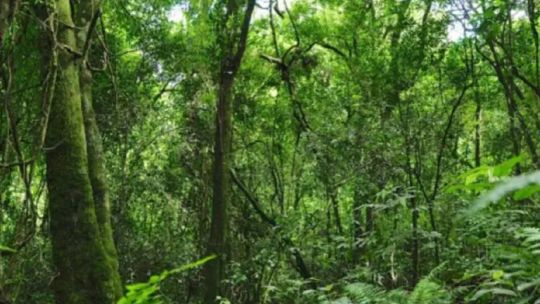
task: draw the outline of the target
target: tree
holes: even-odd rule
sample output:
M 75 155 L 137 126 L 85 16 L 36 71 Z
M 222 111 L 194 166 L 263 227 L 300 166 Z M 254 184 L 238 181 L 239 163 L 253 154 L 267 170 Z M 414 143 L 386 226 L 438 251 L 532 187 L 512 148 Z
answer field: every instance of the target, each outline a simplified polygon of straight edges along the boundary
M 114 303 L 124 282 L 129 288 L 120 303 L 327 303 L 531 303 L 540 297 L 539 224 L 538 148 L 540 139 L 539 6 L 534 0 L 469 1 L 393 0 L 377 1 L 337 0 L 158 0 L 148 1 L 0 0 L 0 267 L 0 303 Z M 201 271 L 179 271 L 202 264 L 195 260 L 211 255 Z
M 227 259 L 228 244 L 227 239 L 228 226 L 227 209 L 230 204 L 231 197 L 231 186 L 229 172 L 231 168 L 232 138 L 232 100 L 235 77 L 239 69 L 246 47 L 252 14 L 255 6 L 255 0 L 248 0 L 245 6 L 242 22 L 238 23 L 240 5 L 234 0 L 225 2 L 225 14 L 220 24 L 220 31 L 217 36 L 220 44 L 219 49 L 221 59 L 218 79 L 217 106 L 215 122 L 215 137 L 213 175 L 213 197 L 211 223 L 209 240 L 207 250 L 209 254 L 217 254 L 218 258 L 206 264 L 204 269 L 205 279 L 205 303 L 215 303 L 217 295 L 223 295 L 224 289 L 221 281 L 224 279 Z
M 50 42 L 51 49 L 46 50 L 45 56 L 57 56 L 58 68 L 58 76 L 53 97 L 46 140 L 46 162 L 54 262 L 59 275 L 54 281 L 55 296 L 57 303 L 113 303 L 121 296 L 121 285 L 117 267 L 116 254 L 111 232 L 102 164 L 100 158 L 99 136 L 96 129 L 91 107 L 91 81 L 86 60 L 91 36 L 98 12 L 98 2 L 90 1 L 78 5 L 66 0 L 58 0 L 53 3 L 50 17 L 57 18 L 58 27 L 55 31 L 55 40 Z

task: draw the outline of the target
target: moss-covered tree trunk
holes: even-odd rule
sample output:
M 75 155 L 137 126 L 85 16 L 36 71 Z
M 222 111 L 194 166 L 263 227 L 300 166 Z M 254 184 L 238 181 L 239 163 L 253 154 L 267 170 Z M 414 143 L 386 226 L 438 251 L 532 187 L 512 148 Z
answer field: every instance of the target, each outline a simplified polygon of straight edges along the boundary
M 93 107 L 92 88 L 92 73 L 88 64 L 88 50 L 92 37 L 92 33 L 95 27 L 99 13 L 100 1 L 83 1 L 76 7 L 75 23 L 80 30 L 77 36 L 77 42 L 78 50 L 82 51 L 84 56 L 80 62 L 80 84 L 86 141 L 87 145 L 88 165 L 89 175 L 92 187 L 97 220 L 101 235 L 101 239 L 106 253 L 108 261 L 113 270 L 114 280 L 117 295 L 120 296 L 122 289 L 120 276 L 118 274 L 118 256 L 113 237 L 113 232 L 111 224 L 111 217 L 109 191 L 107 184 L 106 170 L 104 165 L 103 148 L 101 135 L 97 124 L 95 112 Z
M 55 16 L 58 20 L 57 40 L 58 44 L 58 78 L 51 110 L 46 142 L 47 181 L 49 190 L 51 229 L 54 262 L 58 276 L 54 279 L 53 284 L 56 302 L 64 304 L 78 304 L 115 303 L 119 295 L 118 284 L 118 275 L 105 248 L 95 208 L 94 195 L 89 173 L 89 164 L 82 108 L 82 94 L 79 75 L 82 59 L 77 53 L 76 27 L 73 21 L 72 11 L 75 11 L 69 0 L 55 0 Z

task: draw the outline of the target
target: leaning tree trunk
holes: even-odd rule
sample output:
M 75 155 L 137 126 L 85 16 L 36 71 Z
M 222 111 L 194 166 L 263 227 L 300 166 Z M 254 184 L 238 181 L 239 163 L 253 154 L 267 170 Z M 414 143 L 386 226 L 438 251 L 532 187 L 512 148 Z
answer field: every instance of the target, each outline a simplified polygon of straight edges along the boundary
M 72 15 L 73 9 L 69 0 L 55 0 L 55 9 L 54 16 L 58 18 L 57 41 L 59 46 L 58 53 L 58 75 L 53 102 L 51 108 L 49 126 L 46 139 L 46 148 L 47 182 L 49 191 L 51 231 L 54 263 L 58 274 L 53 283 L 56 302 L 64 304 L 76 304 L 114 303 L 119 296 L 118 285 L 118 276 L 104 247 L 96 213 L 92 186 L 90 178 L 83 115 L 81 107 L 82 95 L 79 76 L 81 59 L 77 52 L 77 39 Z

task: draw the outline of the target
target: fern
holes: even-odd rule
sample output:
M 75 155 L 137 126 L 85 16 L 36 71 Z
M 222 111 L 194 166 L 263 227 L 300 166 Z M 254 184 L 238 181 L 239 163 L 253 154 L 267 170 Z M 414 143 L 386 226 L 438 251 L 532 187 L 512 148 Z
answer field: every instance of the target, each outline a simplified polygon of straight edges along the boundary
M 362 283 L 353 283 L 345 286 L 345 291 L 349 298 L 355 302 L 353 303 L 362 304 L 367 304 L 376 303 L 377 299 L 380 299 L 385 296 L 385 291 L 373 285 Z
M 437 283 L 427 279 L 423 279 L 418 283 L 416 287 L 411 294 L 409 298 L 408 304 L 448 304 L 452 303 L 452 298 L 450 294 L 441 286 Z
M 514 303 L 540 303 L 540 294 L 538 290 L 540 289 L 540 229 L 528 227 L 520 229 L 516 232 L 516 239 L 520 240 L 522 244 L 515 246 L 505 245 L 501 247 L 501 252 L 498 256 L 502 265 L 500 269 L 492 270 L 486 274 L 486 278 L 469 300 L 473 302 L 490 299 L 507 298 Z
M 517 238 L 522 240 L 522 249 L 519 260 L 517 265 L 519 265 L 518 270 L 521 275 L 519 277 L 520 281 L 516 287 L 518 292 L 526 292 L 540 299 L 540 295 L 537 290 L 540 286 L 540 229 L 536 228 L 522 228 L 516 235 Z
M 344 287 L 344 295 L 336 300 L 329 303 L 334 304 L 350 303 L 355 304 L 448 304 L 452 303 L 452 297 L 442 286 L 428 279 L 421 280 L 416 288 L 409 294 L 405 291 L 400 289 L 386 291 L 379 287 L 370 284 L 362 283 L 352 283 Z

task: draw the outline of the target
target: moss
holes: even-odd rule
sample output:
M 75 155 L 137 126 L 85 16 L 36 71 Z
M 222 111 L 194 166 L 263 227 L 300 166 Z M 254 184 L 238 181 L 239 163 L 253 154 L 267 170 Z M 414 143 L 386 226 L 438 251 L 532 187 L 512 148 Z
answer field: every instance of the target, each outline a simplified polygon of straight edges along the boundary
M 92 86 L 92 72 L 87 68 L 86 61 L 86 57 L 81 59 L 79 68 L 80 70 L 80 84 L 87 151 L 89 175 L 92 187 L 97 219 L 102 243 L 107 257 L 107 261 L 113 270 L 116 299 L 120 298 L 122 294 L 122 285 L 118 270 L 118 256 L 114 241 L 111 223 L 109 191 L 107 184 L 106 172 L 104 164 L 102 141 L 93 107 Z M 84 29 L 78 32 L 77 39 L 77 46 L 79 50 L 83 50 L 88 39 L 89 28 L 96 11 L 100 6 L 100 0 L 81 2 L 78 4 L 74 18 L 78 27 Z
M 118 274 L 118 256 L 113 237 L 113 233 L 111 221 L 109 191 L 107 184 L 106 173 L 104 165 L 102 141 L 100 133 L 97 124 L 92 104 L 91 83 L 92 79 L 89 71 L 83 66 L 81 69 L 81 76 L 80 83 L 82 91 L 82 103 L 87 147 L 89 175 L 92 187 L 97 220 L 101 236 L 101 240 L 106 253 L 108 262 L 114 271 L 115 276 L 114 280 L 115 286 L 115 291 L 118 298 L 121 296 L 122 291 L 121 280 Z
M 111 303 L 115 302 L 118 296 L 118 275 L 105 248 L 95 209 L 94 196 L 89 174 L 86 141 L 81 103 L 81 89 L 79 81 L 79 66 L 76 59 L 66 48 L 59 48 L 59 73 L 50 115 L 49 128 L 46 141 L 48 149 L 46 154 L 47 172 L 47 180 L 49 192 L 53 257 L 58 275 L 53 283 L 57 303 L 69 304 L 74 303 L 80 304 Z M 60 26 L 57 39 L 60 44 L 72 49 L 76 49 L 76 40 L 72 25 L 70 0 L 57 0 L 56 5 Z

